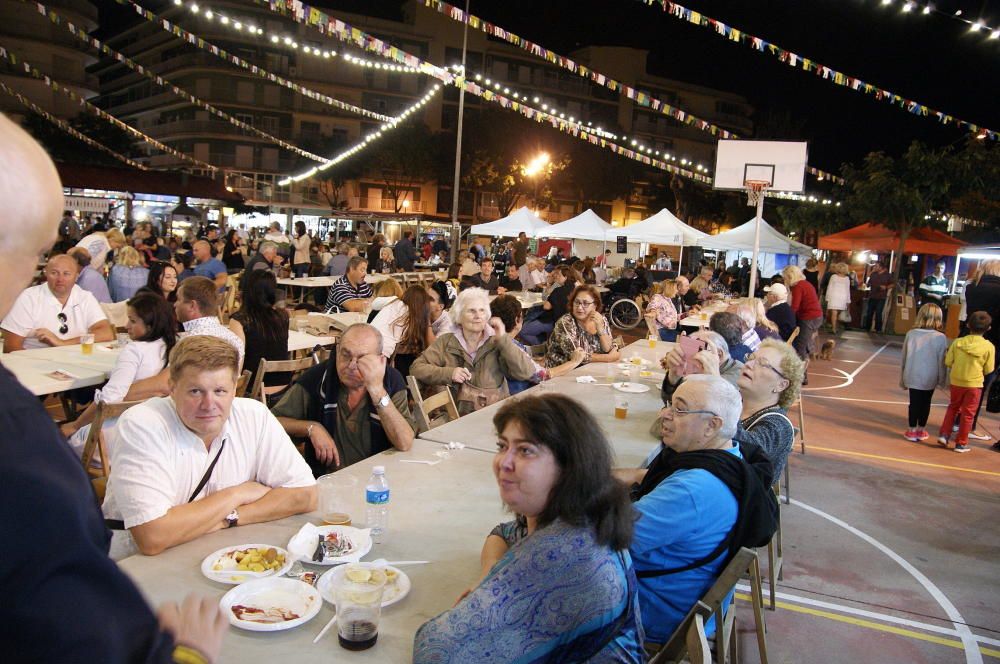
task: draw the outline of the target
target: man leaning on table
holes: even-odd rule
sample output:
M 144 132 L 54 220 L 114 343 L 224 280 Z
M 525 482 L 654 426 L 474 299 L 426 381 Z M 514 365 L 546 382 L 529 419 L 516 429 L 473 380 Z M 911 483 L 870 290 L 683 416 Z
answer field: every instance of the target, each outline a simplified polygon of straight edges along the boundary
M 279 519 L 317 509 L 317 493 L 310 469 L 266 406 L 252 399 L 234 398 L 239 358 L 234 346 L 212 336 L 193 336 L 182 339 L 170 353 L 170 397 L 153 398 L 126 411 L 118 421 L 118 435 L 103 509 L 109 526 L 115 531 L 112 543 L 112 558 L 133 552 L 132 542 L 144 554 L 153 555 L 202 535 L 225 528 Z
M 387 364 L 382 352 L 382 338 L 378 330 L 368 324 L 354 324 L 344 332 L 328 362 L 309 369 L 292 385 L 272 411 L 289 435 L 306 440 L 305 455 L 307 461 L 317 476 L 357 462 L 393 447 L 403 451 L 410 450 L 414 436 L 414 428 L 408 404 L 406 386 L 400 372 Z
M 365 280 L 368 264 L 367 259 L 359 256 L 355 256 L 349 259 L 345 275 L 336 281 L 330 289 L 326 303 L 326 307 L 328 311 L 335 309 L 342 311 L 363 312 L 367 310 L 373 296 L 373 289 Z
M 215 598 L 188 597 L 180 607 L 173 603 L 162 605 L 158 619 L 132 582 L 108 556 L 108 537 L 85 472 L 40 402 L 0 365 L 0 447 L 0 502 L 5 508 L 0 530 L 5 552 L 0 558 L 0 582 L 5 600 L 0 606 L 0 649 L 5 663 L 46 662 L 121 664 L 135 662 L 205 664 L 218 658 L 228 623 Z M 6 214 L 0 217 L 0 262 L 5 269 L 0 285 L 0 316 L 7 314 L 24 286 L 31 282 L 38 255 L 49 248 L 55 239 L 63 195 L 56 169 L 41 147 L 12 122 L 0 114 L 0 200 L 4 201 Z
M 63 254 L 50 258 L 44 270 L 46 282 L 23 290 L 1 324 L 5 351 L 10 352 L 26 349 L 79 344 L 81 335 L 89 333 L 94 335 L 97 342 L 108 341 L 114 339 L 114 332 L 102 309 L 94 296 L 77 285 L 78 265 L 74 258 Z

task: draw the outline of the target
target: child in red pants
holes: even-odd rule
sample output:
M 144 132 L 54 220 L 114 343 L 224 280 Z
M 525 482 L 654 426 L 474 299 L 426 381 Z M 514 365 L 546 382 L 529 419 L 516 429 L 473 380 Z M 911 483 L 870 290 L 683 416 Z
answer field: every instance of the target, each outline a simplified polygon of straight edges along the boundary
M 956 417 L 958 417 L 958 431 L 955 443 L 955 451 L 961 453 L 969 451 L 967 440 L 979 402 L 984 382 L 984 378 L 994 370 L 995 358 L 995 349 L 992 343 L 984 339 L 983 335 L 990 329 L 991 317 L 985 311 L 976 311 L 969 315 L 967 321 L 969 332 L 967 336 L 956 339 L 950 346 L 945 357 L 945 365 L 951 368 L 950 391 L 950 402 L 940 429 L 937 443 L 947 448 Z

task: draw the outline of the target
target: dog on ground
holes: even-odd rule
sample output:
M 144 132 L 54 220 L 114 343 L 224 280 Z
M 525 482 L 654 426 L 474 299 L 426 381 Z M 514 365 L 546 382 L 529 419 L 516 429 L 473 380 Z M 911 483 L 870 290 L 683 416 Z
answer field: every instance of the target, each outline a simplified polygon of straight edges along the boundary
M 818 360 L 831 360 L 836 346 L 836 340 L 828 339 L 822 343 L 819 351 L 811 354 L 811 359 Z

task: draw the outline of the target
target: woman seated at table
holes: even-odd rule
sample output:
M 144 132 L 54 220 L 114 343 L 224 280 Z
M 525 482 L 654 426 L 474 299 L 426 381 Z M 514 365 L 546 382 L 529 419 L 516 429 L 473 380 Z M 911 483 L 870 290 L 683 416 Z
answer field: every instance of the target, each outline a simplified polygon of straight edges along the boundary
M 382 334 L 382 354 L 387 358 L 394 358 L 394 366 L 404 378 L 408 375 L 412 363 L 435 339 L 430 320 L 430 297 L 426 288 L 421 285 L 411 285 L 400 298 L 382 308 L 370 323 Z
M 447 386 L 454 391 L 459 412 L 466 414 L 509 396 L 508 380 L 529 380 L 535 373 L 534 362 L 513 343 L 499 319 L 491 319 L 488 293 L 483 289 L 472 287 L 460 292 L 450 312 L 457 332 L 440 335 L 411 365 L 410 372 L 421 384 L 432 386 Z
M 675 341 L 678 331 L 678 313 L 674 301 L 678 291 L 677 281 L 670 279 L 664 279 L 659 284 L 655 284 L 652 288 L 652 296 L 646 308 L 645 317 L 650 330 L 654 334 L 661 340 L 671 342 Z
M 178 327 L 172 306 L 163 298 L 151 293 L 140 293 L 127 302 L 127 318 L 126 329 L 131 340 L 120 352 L 107 383 L 95 393 L 93 401 L 75 421 L 63 423 L 60 428 L 77 454 L 82 453 L 99 402 L 116 403 L 123 401 L 132 383 L 158 374 L 165 367 L 170 351 L 176 343 Z M 109 451 L 114 442 L 112 433 L 117 419 L 104 420 L 102 428 L 106 445 Z
M 762 342 L 756 352 L 748 356 L 736 384 L 742 398 L 742 409 L 738 431 L 734 439 L 740 442 L 751 442 L 760 446 L 771 460 L 774 468 L 774 477 L 779 478 L 793 446 L 795 433 L 793 425 L 786 415 L 788 409 L 798 398 L 804 373 L 804 364 L 792 346 L 780 341 L 769 339 Z
M 254 381 L 262 359 L 270 361 L 288 360 L 289 313 L 284 309 L 276 308 L 278 290 L 276 276 L 268 270 L 255 270 L 244 274 L 241 283 L 241 308 L 231 316 L 229 327 L 237 336 L 245 339 L 244 368 L 251 372 L 250 385 Z M 283 372 L 265 374 L 263 385 L 268 387 L 288 385 L 290 375 Z
M 488 536 L 481 555 L 482 579 L 450 609 L 421 626 L 414 637 L 413 663 L 510 661 L 541 662 L 644 662 L 635 575 L 627 549 L 632 536 L 634 519 L 626 488 L 611 475 L 612 451 L 598 423 L 580 403 L 558 394 L 522 398 L 501 407 L 492 421 L 499 434 L 493 468 L 502 501 L 519 519 L 499 526 Z
M 387 278 L 375 284 L 372 289 L 373 293 L 373 299 L 367 322 L 371 323 L 380 311 L 385 307 L 397 302 L 403 296 L 403 289 L 399 281 L 393 278 Z M 379 302 L 375 302 L 380 298 L 389 298 Z
M 380 249 L 375 272 L 388 274 L 396 271 L 396 267 L 392 249 L 384 246 Z
M 115 263 L 111 269 L 108 280 L 109 289 L 113 302 L 121 302 L 130 299 L 141 288 L 147 283 L 149 271 L 144 265 L 142 257 L 136 249 L 126 246 L 119 250 L 115 258 Z
M 149 292 L 165 299 L 172 304 L 176 301 L 177 293 L 178 277 L 176 269 L 171 262 L 164 261 L 155 261 L 150 264 L 148 278 L 145 286 L 136 293 Z
M 761 298 L 751 297 L 743 299 L 739 306 L 738 315 L 749 321 L 752 315 L 753 324 L 752 327 L 760 340 L 772 339 L 782 341 L 779 331 L 778 325 L 767 317 L 767 310 Z
M 569 361 L 576 350 L 581 349 L 585 354 L 582 364 L 593 362 L 616 362 L 621 355 L 613 338 L 609 322 L 601 312 L 602 304 L 597 288 L 591 285 L 580 285 L 570 294 L 567 305 L 569 312 L 562 316 L 556 323 L 549 341 L 545 360 L 546 366 L 555 367 Z
M 577 284 L 576 274 L 569 265 L 559 265 L 554 268 L 550 275 L 552 288 L 545 298 L 542 307 L 542 311 L 538 318 L 528 321 L 522 330 L 521 337 L 527 344 L 534 345 L 541 343 L 567 311 L 569 296 Z
M 508 384 L 511 395 L 517 394 L 542 381 L 563 375 L 574 369 L 582 363 L 586 356 L 586 352 L 579 348 L 574 349 L 567 361 L 557 366 L 546 368 L 534 362 L 529 349 L 516 339 L 524 320 L 524 310 L 519 300 L 512 295 L 499 295 L 490 304 L 491 312 L 493 316 L 500 319 L 508 335 L 521 350 L 531 359 L 535 366 L 535 373 L 530 379 L 522 381 L 509 379 Z

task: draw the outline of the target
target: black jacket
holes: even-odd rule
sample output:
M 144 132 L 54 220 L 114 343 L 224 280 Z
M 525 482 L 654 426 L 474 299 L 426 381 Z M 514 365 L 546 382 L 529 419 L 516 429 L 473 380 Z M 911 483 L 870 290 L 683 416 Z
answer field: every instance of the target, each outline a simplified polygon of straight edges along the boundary
M 1000 276 L 984 275 L 977 284 L 970 284 L 966 290 L 967 316 L 976 311 L 985 311 L 992 317 L 992 328 L 983 336 L 997 347 L 1000 342 Z
M 782 340 L 787 341 L 793 332 L 797 324 L 796 317 L 790 306 L 787 302 L 782 302 L 772 306 L 766 310 L 766 317 L 779 327 L 779 334 Z

